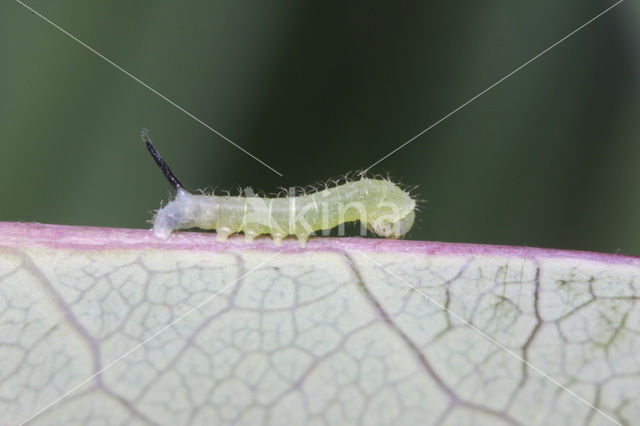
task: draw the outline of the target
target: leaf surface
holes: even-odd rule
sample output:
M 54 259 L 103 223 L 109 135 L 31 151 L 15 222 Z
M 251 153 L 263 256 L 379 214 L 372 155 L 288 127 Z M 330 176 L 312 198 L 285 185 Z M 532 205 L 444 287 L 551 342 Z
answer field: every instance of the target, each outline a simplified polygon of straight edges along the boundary
M 211 233 L 180 233 L 165 241 L 155 239 L 150 231 L 0 223 L 0 424 L 191 424 L 294 424 L 449 425 L 512 424 L 533 425 L 632 424 L 640 415 L 640 307 L 640 259 L 627 256 L 527 248 L 370 239 L 315 238 L 302 250 L 293 239 L 276 248 L 268 238 L 248 244 L 238 237 L 219 244 Z

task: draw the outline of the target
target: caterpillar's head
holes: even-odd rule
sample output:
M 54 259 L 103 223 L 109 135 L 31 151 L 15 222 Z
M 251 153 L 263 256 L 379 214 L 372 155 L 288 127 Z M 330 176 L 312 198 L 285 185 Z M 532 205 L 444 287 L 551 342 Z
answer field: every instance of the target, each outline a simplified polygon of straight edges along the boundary
M 365 223 L 368 229 L 383 237 L 392 238 L 399 238 L 406 234 L 411 228 L 415 220 L 415 212 L 416 203 L 410 194 L 388 180 L 370 179 L 364 179 L 360 181 L 366 183 L 364 194 L 369 203 L 365 212 L 366 216 L 361 213 L 360 220 Z
M 373 219 L 371 222 L 367 223 L 367 228 L 379 235 L 389 238 L 399 238 L 406 234 L 412 228 L 415 218 L 415 213 L 412 209 L 408 214 L 394 221 L 388 216 Z

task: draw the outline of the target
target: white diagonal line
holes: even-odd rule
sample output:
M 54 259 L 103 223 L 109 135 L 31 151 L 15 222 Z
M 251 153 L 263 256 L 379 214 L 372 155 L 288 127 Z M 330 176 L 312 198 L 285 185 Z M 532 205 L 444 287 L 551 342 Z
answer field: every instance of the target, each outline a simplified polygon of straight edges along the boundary
M 211 301 L 217 296 L 240 281 L 249 274 L 267 263 L 282 252 L 278 252 L 248 271 L 237 279 L 203 301 L 187 312 L 156 332 L 146 339 L 135 346 L 113 361 L 108 364 L 98 371 L 69 390 L 59 397 L 41 409 L 19 424 L 18 426 L 22 426 L 30 421 L 65 398 L 85 384 L 135 351 L 192 313 Z
M 585 23 L 571 32 L 518 67 L 498 80 L 494 83 L 471 98 L 416 135 L 405 142 L 372 164 L 364 170 L 365 172 L 378 164 L 430 130 L 445 120 L 495 87 L 519 71 L 545 54 L 599 18 L 624 1 L 625 0 L 620 0 L 615 3 Z
M 609 415 L 589 402 L 578 394 L 547 374 L 543 371 L 518 355 L 501 343 L 497 341 L 486 333 L 470 323 L 460 316 L 452 311 L 405 280 L 386 267 L 362 252 L 357 252 L 368 259 L 373 263 L 417 292 L 430 302 L 446 312 L 497 346 L 502 349 L 527 366 L 545 378 L 569 393 L 588 406 L 616 424 L 622 426 L 619 422 Z
M 188 116 L 240 150 L 272 171 L 282 177 L 284 175 L 245 149 L 240 146 L 224 135 L 161 93 L 114 62 L 64 29 L 37 11 L 20 0 L 14 0 L 18 3 L 75 41 L 138 83 L 164 100 L 174 107 Z

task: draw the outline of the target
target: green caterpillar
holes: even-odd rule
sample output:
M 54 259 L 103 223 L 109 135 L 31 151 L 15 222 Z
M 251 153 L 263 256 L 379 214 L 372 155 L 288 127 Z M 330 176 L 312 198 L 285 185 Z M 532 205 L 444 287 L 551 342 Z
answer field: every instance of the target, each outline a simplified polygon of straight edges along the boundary
M 143 130 L 141 136 L 147 148 L 169 182 L 177 191 L 176 198 L 158 210 L 153 220 L 155 236 L 165 239 L 175 230 L 193 228 L 216 229 L 218 241 L 225 241 L 230 234 L 243 232 L 247 241 L 251 241 L 259 235 L 270 234 L 277 246 L 288 235 L 295 235 L 301 247 L 305 247 L 308 236 L 317 231 L 327 230 L 346 222 L 360 221 L 376 234 L 390 238 L 399 238 L 408 232 L 414 223 L 416 202 L 410 194 L 388 180 L 364 178 L 302 196 L 291 196 L 279 198 L 204 195 L 191 194 L 171 171 L 151 142 L 147 131 Z

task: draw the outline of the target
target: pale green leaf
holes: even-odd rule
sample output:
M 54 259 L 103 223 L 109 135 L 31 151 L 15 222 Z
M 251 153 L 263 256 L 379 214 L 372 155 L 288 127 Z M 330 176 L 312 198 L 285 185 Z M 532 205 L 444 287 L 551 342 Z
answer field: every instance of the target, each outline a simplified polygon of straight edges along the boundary
M 155 239 L 150 231 L 86 228 L 0 223 L 0 424 L 89 425 L 227 425 L 335 425 L 339 424 L 396 425 L 463 425 L 508 424 L 541 425 L 634 424 L 640 416 L 640 259 L 626 256 L 523 248 L 365 239 L 311 239 L 305 250 L 289 239 L 278 249 L 266 238 L 247 245 L 240 238 L 217 244 L 212 234 L 180 233 L 165 241 Z

